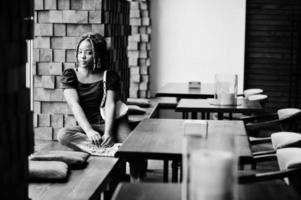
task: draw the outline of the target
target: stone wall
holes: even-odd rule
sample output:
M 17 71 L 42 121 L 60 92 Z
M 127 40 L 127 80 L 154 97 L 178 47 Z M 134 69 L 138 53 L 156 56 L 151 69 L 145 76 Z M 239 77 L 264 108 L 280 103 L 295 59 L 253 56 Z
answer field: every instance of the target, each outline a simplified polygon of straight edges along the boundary
M 129 21 L 129 2 L 122 0 L 35 0 L 34 59 L 34 123 L 35 139 L 48 140 L 56 139 L 57 130 L 69 124 L 75 125 L 76 121 L 66 103 L 59 82 L 60 76 L 65 68 L 73 68 L 75 65 L 75 49 L 80 35 L 86 32 L 97 32 L 105 36 L 108 43 L 111 64 L 111 68 L 120 73 L 122 83 L 123 99 L 128 98 L 129 72 L 127 54 L 127 40 L 130 32 Z
M 150 61 L 151 45 L 150 47 L 151 32 L 150 9 L 150 0 L 130 0 L 130 16 L 131 34 L 128 39 L 128 53 L 130 72 L 130 91 L 129 96 L 133 98 L 150 98 L 150 91 L 149 87 L 150 83 L 150 79 L 149 68 L 151 64 Z

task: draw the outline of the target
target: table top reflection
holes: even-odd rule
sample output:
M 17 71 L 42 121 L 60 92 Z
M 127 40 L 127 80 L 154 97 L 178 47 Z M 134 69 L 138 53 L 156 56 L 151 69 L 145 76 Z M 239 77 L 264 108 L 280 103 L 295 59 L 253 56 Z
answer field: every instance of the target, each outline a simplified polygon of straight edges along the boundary
M 165 96 L 166 97 L 188 98 L 208 98 L 213 97 L 214 93 L 214 84 L 212 83 L 201 83 L 201 84 L 200 88 L 189 88 L 189 87 L 188 83 L 168 83 L 165 85 L 157 91 L 156 96 L 159 97 Z
M 118 186 L 113 195 L 112 200 L 125 200 L 129 199 L 134 200 L 155 200 L 159 199 L 170 200 L 181 200 L 181 184 L 163 183 L 144 183 L 140 184 L 122 183 L 118 185 Z M 234 199 L 245 200 L 261 200 L 259 199 L 267 200 L 281 200 L 286 199 L 295 200 L 299 199 L 297 193 L 290 187 L 284 184 L 279 184 L 268 182 L 267 183 L 247 184 L 243 184 L 237 185 L 235 191 L 237 191 L 234 195 Z

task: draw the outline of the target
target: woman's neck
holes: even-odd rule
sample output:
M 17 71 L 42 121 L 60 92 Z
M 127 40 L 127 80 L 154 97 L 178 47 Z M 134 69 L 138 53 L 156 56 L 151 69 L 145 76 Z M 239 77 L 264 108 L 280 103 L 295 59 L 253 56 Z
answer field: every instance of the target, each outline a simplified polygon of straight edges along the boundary
M 92 71 L 90 69 L 81 67 L 79 69 L 78 67 L 78 72 L 84 77 L 89 77 L 87 76 L 91 75 Z
M 83 83 L 92 83 L 102 80 L 103 73 L 101 72 L 95 72 L 94 70 L 94 73 L 91 69 L 87 68 L 78 68 L 77 75 L 78 80 Z

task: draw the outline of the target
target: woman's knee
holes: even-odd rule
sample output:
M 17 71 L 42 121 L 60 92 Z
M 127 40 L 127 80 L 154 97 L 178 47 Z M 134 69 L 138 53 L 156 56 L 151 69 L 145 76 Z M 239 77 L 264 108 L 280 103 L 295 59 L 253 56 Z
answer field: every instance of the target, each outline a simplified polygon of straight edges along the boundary
M 121 118 L 116 121 L 116 129 L 115 129 L 118 142 L 123 142 L 127 138 L 131 131 L 131 129 L 129 125 L 128 120 L 127 118 Z

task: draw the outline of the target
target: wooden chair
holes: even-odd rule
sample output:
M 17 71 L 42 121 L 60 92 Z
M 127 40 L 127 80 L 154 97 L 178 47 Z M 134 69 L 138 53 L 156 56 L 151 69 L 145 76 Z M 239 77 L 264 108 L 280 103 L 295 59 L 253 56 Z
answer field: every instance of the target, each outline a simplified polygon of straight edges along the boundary
M 293 131 L 298 132 L 298 122 L 301 118 L 301 111 L 297 112 L 297 110 L 295 110 L 289 114 L 285 112 L 282 108 L 280 111 L 286 113 L 285 118 L 284 115 L 279 115 L 279 110 L 278 113 L 266 114 L 256 116 L 248 117 L 243 118 L 244 123 L 245 122 L 247 133 L 249 137 L 251 148 L 253 152 L 253 156 L 256 156 L 268 154 L 274 154 L 275 150 L 272 144 L 271 135 L 274 133 L 284 131 Z M 256 169 L 256 163 L 255 161 L 251 168 Z M 241 163 L 242 168 L 245 163 Z
M 258 88 L 249 88 L 251 89 L 247 89 L 243 91 L 243 95 L 246 99 L 247 98 L 252 95 L 255 95 L 260 94 L 264 92 L 262 89 Z
M 263 109 L 268 101 L 268 95 L 262 94 L 255 94 L 247 93 L 247 95 L 239 95 L 238 98 L 245 98 L 248 100 L 246 101 L 254 102 L 256 101 L 260 103 Z M 240 120 L 247 117 L 254 116 L 255 116 L 255 114 L 247 115 L 239 113 L 232 113 L 234 114 L 229 114 L 229 117 L 227 116 L 222 117 L 225 119 L 229 119 L 230 118 L 236 120 Z M 258 89 L 254 89 L 254 91 L 263 91 L 259 89 Z M 217 116 L 213 116 L 216 118 L 217 120 Z
M 296 147 L 301 148 L 301 134 L 296 132 L 286 132 L 282 131 L 284 132 L 277 132 L 272 134 L 271 136 L 271 140 L 274 150 L 281 149 L 281 148 Z
M 240 175 L 238 178 L 238 182 L 242 184 L 251 183 L 274 180 L 279 179 L 284 180 L 286 184 L 291 185 L 299 194 L 300 196 L 301 186 L 301 149 L 299 148 L 284 148 L 286 149 L 281 149 L 277 150 L 276 155 L 268 155 L 265 159 L 261 158 L 256 161 L 259 162 L 264 161 L 269 157 L 273 157 L 277 159 L 280 170 L 276 171 L 259 173 L 254 173 L 246 175 Z
M 277 115 L 276 113 L 260 115 L 256 116 L 242 118 L 246 126 L 246 128 L 252 144 L 254 144 L 256 144 L 269 141 L 270 143 L 271 139 L 270 138 L 271 134 L 280 131 L 293 131 L 297 132 L 298 130 L 298 122 L 301 118 L 301 110 L 297 109 L 292 110 L 291 108 L 287 109 L 284 109 L 278 110 Z M 252 142 L 252 136 L 254 141 L 253 143 Z M 284 111 L 289 111 L 287 112 Z

